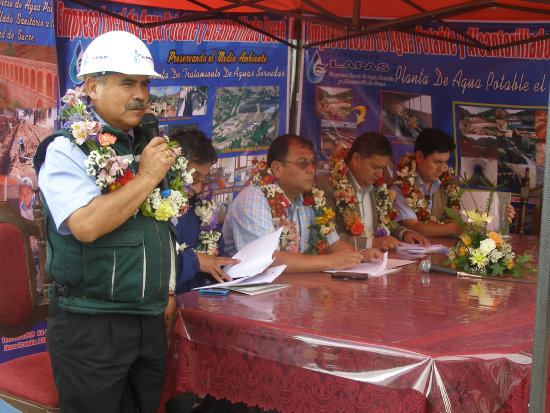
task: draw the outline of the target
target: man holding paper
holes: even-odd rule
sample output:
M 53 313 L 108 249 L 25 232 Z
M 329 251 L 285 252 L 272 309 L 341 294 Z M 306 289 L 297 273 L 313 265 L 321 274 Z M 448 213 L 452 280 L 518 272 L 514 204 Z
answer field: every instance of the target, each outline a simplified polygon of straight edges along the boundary
M 222 230 L 227 252 L 233 254 L 250 242 L 283 227 L 278 250 L 274 254 L 275 260 L 273 265 L 286 265 L 287 272 L 311 272 L 354 267 L 362 261 L 378 261 L 382 255 L 379 249 L 357 250 L 350 244 L 340 239 L 331 223 L 334 213 L 327 207 L 323 192 L 314 187 L 316 161 L 311 142 L 299 136 L 293 135 L 282 135 L 275 139 L 269 148 L 267 162 L 260 162 L 256 164 L 257 173 L 250 186 L 244 189 L 231 204 Z
M 385 136 L 375 132 L 367 132 L 356 138 L 349 149 L 343 146 L 338 146 L 331 155 L 329 163 L 330 172 L 317 180 L 317 185 L 325 192 L 327 203 L 336 213 L 336 229 L 341 239 L 353 244 L 357 243 L 359 248 L 369 248 L 373 247 L 385 250 L 394 249 L 401 245 L 400 241 L 413 244 L 429 245 L 429 241 L 422 235 L 396 223 L 397 214 L 392 205 L 392 200 L 395 196 L 384 181 L 383 172 L 393 154 L 392 146 Z

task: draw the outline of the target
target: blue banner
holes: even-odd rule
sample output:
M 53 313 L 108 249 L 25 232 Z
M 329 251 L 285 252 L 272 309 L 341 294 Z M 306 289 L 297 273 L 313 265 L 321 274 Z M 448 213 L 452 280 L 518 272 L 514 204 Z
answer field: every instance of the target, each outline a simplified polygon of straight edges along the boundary
M 0 17 L 0 139 L 0 162 L 2 169 L 0 176 L 0 199 L 8 202 L 19 211 L 26 219 L 33 219 L 32 205 L 33 201 L 32 187 L 36 186 L 37 182 L 32 163 L 32 157 L 38 143 L 54 130 L 57 113 L 57 69 L 55 47 L 55 38 L 52 9 L 50 1 L 26 0 L 6 0 L 1 2 Z M 22 336 L 13 338 L 1 337 L 0 364 L 25 355 L 46 351 L 46 323 L 42 321 Z M 38 276 L 37 280 L 38 294 L 42 296 L 42 278 Z M 31 242 L 32 253 L 37 257 L 38 249 L 36 241 Z
M 287 105 L 288 47 L 271 37 L 231 20 L 207 20 L 163 25 L 144 30 L 137 26 L 67 1 L 58 1 L 55 5 L 57 50 L 58 54 L 60 89 L 65 90 L 80 83 L 76 78 L 83 50 L 97 35 L 114 30 L 125 30 L 141 38 L 151 51 L 157 72 L 162 73 L 163 79 L 152 79 L 150 86 L 150 107 L 159 119 L 161 134 L 168 134 L 180 127 L 196 127 L 211 138 L 220 158 L 213 167 L 209 183 L 213 188 L 216 202 L 223 207 L 222 219 L 234 192 L 240 190 L 250 179 L 248 172 L 252 166 L 251 161 L 263 155 L 273 139 L 287 130 Z M 187 14 L 179 11 L 97 2 L 97 6 L 121 16 L 142 22 L 150 22 L 179 17 Z M 289 26 L 286 18 L 268 16 L 242 17 L 239 21 L 285 40 L 288 36 Z
M 314 139 L 323 160 L 327 158 L 336 141 L 351 143 L 356 136 L 368 131 L 377 131 L 388 137 L 393 144 L 396 161 L 404 154 L 412 151 L 415 138 L 422 129 L 429 127 L 441 128 L 455 138 L 457 150 L 451 157 L 451 162 L 462 176 L 482 176 L 490 185 L 518 194 L 527 168 L 531 187 L 542 185 L 545 152 L 550 48 L 550 39 L 489 51 L 423 36 L 433 34 L 449 39 L 462 38 L 446 27 L 435 25 L 418 25 L 413 33 L 387 31 L 351 39 L 338 41 L 306 50 L 304 60 L 300 134 Z M 550 24 L 497 23 L 455 23 L 456 27 L 475 39 L 490 46 L 502 42 L 523 41 L 549 35 Z M 345 36 L 343 32 L 314 24 L 307 24 L 305 34 L 309 43 Z M 480 181 L 470 182 L 473 188 L 488 187 Z

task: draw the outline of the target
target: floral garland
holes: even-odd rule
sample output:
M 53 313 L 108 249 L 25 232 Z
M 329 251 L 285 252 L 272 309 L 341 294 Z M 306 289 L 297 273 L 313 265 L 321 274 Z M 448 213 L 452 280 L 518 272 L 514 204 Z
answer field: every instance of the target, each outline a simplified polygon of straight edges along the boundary
M 300 236 L 296 229 L 296 225 L 286 215 L 286 209 L 291 205 L 283 191 L 275 182 L 275 177 L 265 161 L 260 161 L 254 160 L 253 165 L 254 167 L 252 173 L 255 174 L 252 180 L 252 185 L 258 186 L 262 191 L 267 199 L 270 206 L 274 225 L 278 228 L 282 226 L 283 230 L 280 238 L 281 250 L 287 251 L 293 253 L 299 253 L 299 246 Z M 327 254 L 329 245 L 327 235 L 334 231 L 334 213 L 331 208 L 326 207 L 326 201 L 323 191 L 313 186 L 311 191 L 303 194 L 303 205 L 313 207 L 315 214 L 314 223 L 309 227 L 315 232 L 305 253 L 308 254 Z
M 86 145 L 90 152 L 84 163 L 88 175 L 95 177 L 95 183 L 102 192 L 113 192 L 129 181 L 135 175 L 129 161 L 123 157 L 118 155 L 111 146 L 116 142 L 117 138 L 111 134 L 102 132 L 102 125 L 92 116 L 91 107 L 88 103 L 88 96 L 83 86 L 75 89 L 68 89 L 65 95 L 60 99 L 63 103 L 58 118 L 62 123 L 62 128 L 71 132 L 74 138 L 74 144 L 79 146 Z M 187 160 L 180 155 L 180 148 L 175 143 L 167 141 L 175 160 L 169 171 L 171 194 L 167 197 L 161 197 L 160 189 L 155 188 L 139 208 L 144 216 L 151 216 L 160 221 L 166 221 L 173 217 L 177 218 L 185 213 L 188 207 L 188 198 L 187 193 L 192 183 L 192 176 L 187 167 Z
M 397 177 L 393 184 L 399 187 L 404 195 L 406 204 L 416 213 L 419 222 L 438 222 L 436 218 L 431 215 L 431 211 L 429 205 L 429 196 L 427 199 L 420 189 L 413 188 L 416 178 L 416 163 L 414 154 L 408 154 L 399 160 L 396 173 Z M 458 183 L 458 179 L 454 174 L 453 168 L 449 167 L 440 177 L 440 187 L 448 199 L 447 207 L 456 209 L 460 208 L 460 200 L 461 192 Z M 440 222 L 451 222 L 449 216 L 443 218 Z
M 195 206 L 195 212 L 201 222 L 200 227 L 199 242 L 194 251 L 205 253 L 209 255 L 218 255 L 218 242 L 221 236 L 221 232 L 214 230 L 217 228 L 218 220 L 218 214 L 215 205 L 212 201 L 212 189 L 206 183 L 202 192 L 199 196 L 199 199 Z
M 348 167 L 345 161 L 348 155 L 349 149 L 342 144 L 338 144 L 331 154 L 329 160 L 329 168 L 331 172 L 331 182 L 335 188 L 334 195 L 336 205 L 343 218 L 345 228 L 351 235 L 355 236 L 363 234 L 369 237 L 375 236 L 380 237 L 390 235 L 392 229 L 396 227 L 397 212 L 393 207 L 393 201 L 396 197 L 394 190 L 390 191 L 382 176 L 377 180 L 374 185 L 376 209 L 380 218 L 380 222 L 374 233 L 369 234 L 364 232 L 364 226 L 359 215 L 356 210 L 356 206 L 358 202 L 356 198 L 356 193 L 352 185 L 347 178 Z
M 195 213 L 200 221 L 200 230 L 198 243 L 194 250 L 195 252 L 204 253 L 210 255 L 219 255 L 218 242 L 221 236 L 221 232 L 215 231 L 218 223 L 218 214 L 216 210 L 215 204 L 211 201 L 212 197 L 212 190 L 209 185 L 205 185 L 202 192 L 198 195 L 198 199 L 195 205 Z M 176 249 L 178 252 L 182 252 L 189 247 L 186 243 L 180 244 L 176 243 Z

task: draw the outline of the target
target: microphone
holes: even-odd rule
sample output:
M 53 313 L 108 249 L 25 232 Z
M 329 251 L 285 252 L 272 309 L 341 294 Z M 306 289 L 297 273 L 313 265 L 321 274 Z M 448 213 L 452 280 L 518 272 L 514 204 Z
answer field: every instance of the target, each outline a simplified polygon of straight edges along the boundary
M 451 268 L 436 265 L 432 264 L 430 260 L 423 260 L 420 264 L 420 270 L 423 272 L 430 272 L 447 274 L 457 276 L 461 276 L 477 278 L 482 278 L 482 276 L 457 271 Z
M 432 264 L 431 261 L 427 260 L 423 260 L 420 264 L 420 270 L 423 272 L 429 272 L 442 273 L 457 276 L 458 274 L 456 270 L 449 268 Z
M 141 127 L 147 140 L 150 141 L 155 137 L 159 135 L 158 121 L 155 115 L 151 113 L 146 113 L 142 118 Z M 170 186 L 166 174 L 160 183 L 159 182 L 160 192 L 162 197 L 166 197 L 170 196 L 171 192 Z

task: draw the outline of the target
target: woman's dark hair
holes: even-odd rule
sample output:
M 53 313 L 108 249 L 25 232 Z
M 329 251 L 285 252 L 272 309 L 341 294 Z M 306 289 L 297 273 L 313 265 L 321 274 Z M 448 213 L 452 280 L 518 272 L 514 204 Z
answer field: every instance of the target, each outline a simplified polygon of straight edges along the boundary
M 296 135 L 285 134 L 277 137 L 271 144 L 268 151 L 267 158 L 267 164 L 270 168 L 273 161 L 285 161 L 288 153 L 288 149 L 291 144 L 296 144 L 302 147 L 306 147 L 313 151 L 313 147 L 312 143 L 308 140 L 300 136 Z
M 212 164 L 216 162 L 218 158 L 211 142 L 202 131 L 200 131 L 194 128 L 180 128 L 170 134 L 170 139 L 178 142 L 182 150 L 182 154 L 188 161 L 192 161 L 201 165 L 208 164 Z
M 422 130 L 415 141 L 414 152 L 421 151 L 425 158 L 435 152 L 441 153 L 452 152 L 455 148 L 455 144 L 450 135 L 440 129 L 432 128 L 429 128 Z

